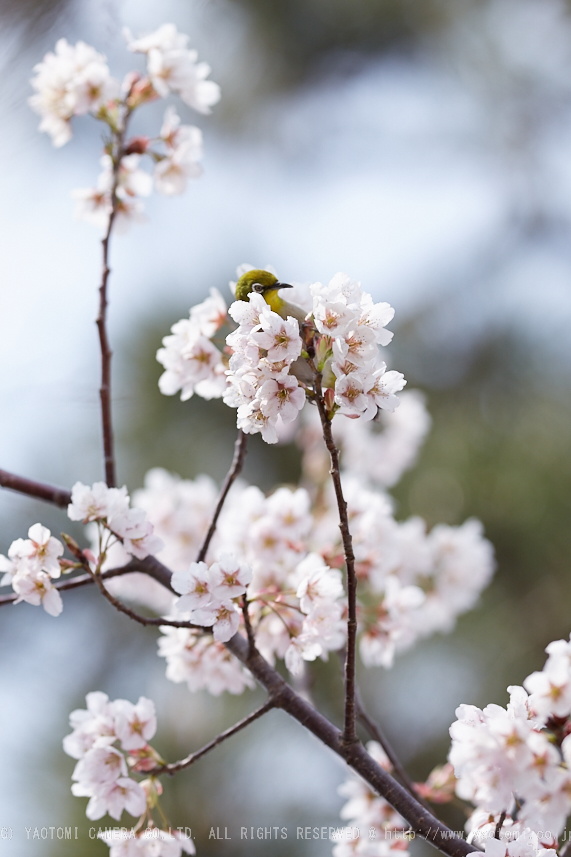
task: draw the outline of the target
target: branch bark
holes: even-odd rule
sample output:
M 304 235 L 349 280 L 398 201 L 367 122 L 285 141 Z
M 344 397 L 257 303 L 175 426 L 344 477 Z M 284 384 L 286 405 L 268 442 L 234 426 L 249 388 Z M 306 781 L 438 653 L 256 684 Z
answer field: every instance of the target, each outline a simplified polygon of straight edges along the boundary
M 121 162 L 124 152 L 124 140 L 130 113 L 129 108 L 125 106 L 120 129 L 115 132 L 112 142 L 112 159 L 113 163 L 111 197 L 111 208 L 106 233 L 102 240 L 102 272 L 99 290 L 99 310 L 96 322 L 99 337 L 101 356 L 101 380 L 100 393 L 105 481 L 109 487 L 116 487 L 116 476 L 112 414 L 111 379 L 111 367 L 112 353 L 107 332 L 107 287 L 111 270 L 109 266 L 109 249 L 110 239 L 120 203 L 117 193 Z
M 71 501 L 71 492 L 66 489 L 26 478 L 0 469 L 0 486 L 24 495 L 51 503 L 61 508 L 65 508 Z
M 476 849 L 437 819 L 402 786 L 372 759 L 360 742 L 346 743 L 343 733 L 294 691 L 279 674 L 241 634 L 237 633 L 225 646 L 242 663 L 248 668 L 260 685 L 266 689 L 275 707 L 281 708 L 335 752 L 405 819 L 415 833 L 429 842 L 449 857 L 465 857 Z M 158 560 L 151 556 L 138 562 L 137 570 L 145 572 L 173 591 L 170 584 L 171 572 Z M 56 503 L 55 494 L 51 497 L 30 493 L 28 480 L 23 480 L 14 490 Z M 157 620 L 162 624 L 168 624 L 163 620 Z
M 158 766 L 145 773 L 149 776 L 156 776 L 164 774 L 172 775 L 190 766 L 195 762 L 227 739 L 243 729 L 275 707 L 273 700 L 269 699 L 264 705 L 233 726 L 221 733 L 214 739 L 206 744 L 201 749 L 181 760 L 177 762 Z
M 82 587 L 94 583 L 92 574 L 85 574 L 58 581 L 53 586 L 59 591 L 66 591 Z M 138 570 L 137 560 L 124 566 L 108 570 L 100 575 L 104 580 L 124 575 Z M 18 598 L 18 595 L 14 594 L 0 597 L 0 606 L 5 604 L 12 603 Z
M 476 849 L 437 819 L 377 763 L 371 757 L 360 742 L 346 743 L 343 733 L 297 694 L 263 658 L 256 649 L 250 656 L 248 643 L 240 634 L 236 634 L 225 646 L 252 672 L 258 682 L 268 691 L 276 707 L 280 707 L 338 755 L 401 814 L 414 832 L 432 844 L 449 857 L 465 857 Z
M 356 731 L 356 647 L 357 625 L 356 603 L 357 581 L 355 570 L 355 560 L 349 526 L 347 507 L 342 488 L 339 463 L 339 452 L 334 443 L 331 426 L 331 420 L 328 415 L 323 397 L 321 373 L 315 371 L 315 386 L 316 402 L 321 421 L 324 440 L 330 456 L 331 464 L 330 472 L 334 486 L 337 503 L 346 567 L 348 609 L 346 654 L 345 663 L 345 707 L 343 741 L 348 745 L 358 742 Z
M 234 454 L 230 469 L 225 479 L 219 495 L 210 525 L 199 551 L 196 562 L 201 562 L 205 559 L 211 541 L 216 529 L 218 519 L 223 507 L 230 489 L 243 468 L 245 458 L 247 449 L 247 435 L 243 432 L 240 429 L 235 443 Z

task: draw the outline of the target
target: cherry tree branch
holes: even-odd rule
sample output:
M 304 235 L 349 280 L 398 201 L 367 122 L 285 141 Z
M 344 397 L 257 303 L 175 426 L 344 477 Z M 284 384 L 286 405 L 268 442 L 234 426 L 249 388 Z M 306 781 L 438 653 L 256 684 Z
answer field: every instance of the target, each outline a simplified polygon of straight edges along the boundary
M 102 240 L 102 272 L 99 290 L 99 310 L 96 322 L 99 337 L 101 356 L 101 379 L 100 394 L 105 480 L 109 487 L 116 487 L 116 475 L 112 415 L 111 376 L 111 366 L 112 354 L 107 331 L 107 308 L 108 304 L 107 293 L 108 282 L 111 271 L 109 264 L 109 246 L 113 228 L 121 201 L 117 195 L 121 162 L 124 152 L 124 140 L 130 112 L 126 106 L 120 129 L 115 132 L 112 142 L 112 165 L 111 208 L 106 233 Z
M 358 742 L 356 730 L 356 646 L 357 626 L 356 603 L 357 581 L 355 570 L 355 562 L 349 525 L 347 507 L 342 488 L 339 463 L 339 452 L 335 445 L 332 433 L 331 424 L 323 398 L 321 372 L 315 371 L 315 398 L 321 421 L 324 440 L 330 456 L 331 464 L 330 472 L 334 486 L 338 509 L 339 519 L 347 572 L 347 589 L 348 605 L 347 638 L 345 665 L 345 710 L 343 739 L 347 745 Z
M 219 516 L 221 512 L 231 487 L 243 468 L 245 458 L 247 449 L 247 436 L 243 431 L 239 430 L 234 449 L 234 454 L 232 462 L 220 492 L 210 525 L 199 551 L 196 562 L 200 562 L 204 561 L 212 538 L 215 532 Z
M 507 814 L 507 810 L 503 810 L 499 818 L 495 828 L 494 834 L 494 838 L 499 840 L 502 828 Z
M 162 617 L 154 618 L 146 617 L 138 613 L 130 608 L 121 601 L 111 594 L 104 584 L 102 577 L 102 573 L 98 571 L 92 571 L 86 556 L 73 540 L 64 536 L 65 543 L 71 552 L 83 566 L 106 600 L 116 609 L 141 625 L 159 627 L 166 625 L 181 628 L 197 628 L 204 630 L 202 627 L 191 623 L 187 621 L 182 621 L 170 620 Z
M 408 822 L 415 833 L 425 839 L 449 857 L 466 857 L 476 849 L 437 819 L 402 786 L 371 758 L 359 741 L 347 743 L 342 732 L 300 696 L 241 634 L 237 633 L 225 646 L 252 674 L 259 684 L 266 689 L 275 707 L 281 708 L 341 757 L 355 771 Z M 138 562 L 138 570 L 146 573 L 173 591 L 170 583 L 171 571 L 154 557 L 150 556 Z M 56 492 L 50 496 L 36 493 L 34 483 L 22 479 L 14 490 L 56 503 Z M 148 620 L 144 617 L 138 617 L 136 621 L 143 620 L 140 624 L 174 624 L 163 620 Z
M 69 579 L 60 580 L 53 584 L 54 588 L 61 592 L 75 589 L 95 583 L 91 574 L 85 574 L 73 577 Z M 124 575 L 138 570 L 137 560 L 133 563 L 131 562 L 124 566 L 113 569 L 109 569 L 101 574 L 102 579 L 108 579 Z M 17 594 L 6 595 L 0 597 L 0 606 L 5 604 L 12 603 L 18 598 Z
M 71 492 L 63 488 L 25 478 L 4 470 L 0 470 L 0 486 L 7 489 L 38 499 L 54 504 L 61 508 L 65 508 L 71 501 Z
M 250 650 L 253 651 L 255 647 L 255 635 L 251 623 L 249 613 L 249 602 L 245 595 L 242 597 L 241 608 L 245 627 Z
M 224 645 L 241 661 L 268 692 L 276 707 L 281 708 L 341 757 L 355 771 L 409 823 L 412 831 L 432 844 L 449 857 L 465 857 L 476 849 L 435 817 L 371 757 L 360 742 L 347 743 L 343 733 L 296 693 L 284 680 L 275 669 L 268 664 L 257 650 L 249 654 L 248 642 L 239 633 Z
M 265 704 L 243 719 L 228 729 L 219 734 L 216 738 L 209 742 L 200 749 L 181 760 L 175 763 L 160 765 L 150 770 L 144 772 L 149 776 L 158 776 L 164 774 L 172 775 L 190 766 L 195 762 L 227 739 L 243 729 L 261 717 L 269 711 L 276 707 L 274 701 L 270 698 Z
M 136 622 L 146 627 L 156 627 L 169 626 L 179 628 L 184 628 L 197 629 L 205 631 L 210 630 L 186 621 L 180 621 L 167 619 L 162 617 L 154 618 L 146 617 L 138 613 L 130 608 L 121 601 L 111 594 L 105 586 L 100 574 L 95 572 L 91 572 L 94 581 L 104 598 L 117 610 L 130 618 Z

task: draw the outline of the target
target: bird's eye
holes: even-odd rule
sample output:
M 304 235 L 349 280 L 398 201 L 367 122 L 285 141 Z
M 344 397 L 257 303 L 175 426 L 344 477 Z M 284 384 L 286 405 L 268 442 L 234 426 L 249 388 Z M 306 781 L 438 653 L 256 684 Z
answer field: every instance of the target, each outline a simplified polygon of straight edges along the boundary
M 252 287 L 252 291 L 253 291 L 260 294 L 263 293 L 264 289 L 263 285 L 259 283 L 254 283 Z

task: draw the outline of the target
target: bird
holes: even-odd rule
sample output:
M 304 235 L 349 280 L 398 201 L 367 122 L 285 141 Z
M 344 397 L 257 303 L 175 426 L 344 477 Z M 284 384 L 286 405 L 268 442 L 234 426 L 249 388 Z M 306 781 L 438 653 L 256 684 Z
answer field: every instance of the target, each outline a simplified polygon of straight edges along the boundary
M 254 293 L 261 294 L 271 310 L 284 319 L 291 317 L 297 320 L 302 337 L 308 313 L 300 307 L 285 300 L 279 294 L 280 290 L 294 287 L 290 284 L 280 282 L 274 274 L 262 269 L 253 269 L 243 274 L 237 282 L 235 293 L 236 300 L 249 301 L 249 294 Z M 307 385 L 312 383 L 314 379 L 314 372 L 303 355 L 293 362 L 289 370 L 300 381 Z
M 307 312 L 300 307 L 283 299 L 279 293 L 281 289 L 294 288 L 291 284 L 279 282 L 275 275 L 263 269 L 253 269 L 243 274 L 238 281 L 235 292 L 236 300 L 248 301 L 251 292 L 261 294 L 271 310 L 285 319 L 290 316 L 296 319 L 301 326 L 306 320 Z

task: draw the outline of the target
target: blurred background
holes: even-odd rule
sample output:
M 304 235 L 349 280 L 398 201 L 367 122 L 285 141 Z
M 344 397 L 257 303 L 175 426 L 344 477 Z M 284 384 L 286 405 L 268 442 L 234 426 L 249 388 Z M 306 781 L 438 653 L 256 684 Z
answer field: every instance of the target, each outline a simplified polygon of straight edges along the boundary
M 506 688 L 542 666 L 544 645 L 571 632 L 570 421 L 571 299 L 571 2 L 547 0 L 164 0 L 4 0 L 0 4 L 1 211 L 2 283 L 0 294 L 0 467 L 63 485 L 100 479 L 97 338 L 94 324 L 101 251 L 96 228 L 73 221 L 72 188 L 93 185 L 99 170 L 100 128 L 89 118 L 74 120 L 75 139 L 62 150 L 54 150 L 27 104 L 31 69 L 60 37 L 88 42 L 106 54 L 117 77 L 138 63 L 123 47 L 122 26 L 142 34 L 172 20 L 209 64 L 224 95 L 210 118 L 183 113 L 183 120 L 201 125 L 205 138 L 204 175 L 180 198 L 151 197 L 146 206 L 149 222 L 112 241 L 111 324 L 120 483 L 139 488 L 147 469 L 160 464 L 190 479 L 204 471 L 221 480 L 231 457 L 235 414 L 219 403 L 161 397 L 154 353 L 171 326 L 215 285 L 225 294 L 238 263 L 273 264 L 285 281 L 326 282 L 340 269 L 397 310 L 389 362 L 426 394 L 434 425 L 418 464 L 394 490 L 399 518 L 420 513 L 430 525 L 479 517 L 496 549 L 498 572 L 477 610 L 462 618 L 451 636 L 434 638 L 400 658 L 392 671 L 370 670 L 362 678 L 363 693 L 417 780 L 445 758 L 455 707 L 462 702 L 507 704 Z M 157 700 L 160 728 L 155 744 L 166 758 L 179 758 L 252 709 L 263 696 L 257 692 L 219 700 L 168 683 L 155 652 L 155 632 L 128 624 L 90 590 L 69 593 L 59 621 L 26 604 L 1 610 L 0 826 L 13 829 L 13 841 L 0 841 L 0 854 L 105 855 L 107 846 L 90 840 L 84 799 L 72 799 L 69 789 L 74 762 L 60 751 L 69 713 L 94 689 L 135 701 L 142 693 Z M 295 827 L 338 825 L 343 766 L 285 716 L 275 712 L 166 785 L 165 807 L 172 825 L 192 826 L 200 855 L 328 855 L 329 841 L 295 842 Z M 70 524 L 61 512 L 0 491 L 0 551 L 39 519 L 57 533 Z M 296 480 L 300 465 L 295 449 L 268 447 L 254 437 L 246 477 L 266 488 Z M 315 695 L 327 714 L 339 722 L 337 664 L 319 665 Z M 288 841 L 239 841 L 239 827 L 288 826 Z M 78 841 L 32 840 L 34 827 L 78 825 Z M 160 121 L 164 104 L 141 110 L 141 129 Z M 207 839 L 211 827 L 227 828 L 233 839 L 222 843 Z M 457 829 L 463 818 L 445 815 Z

